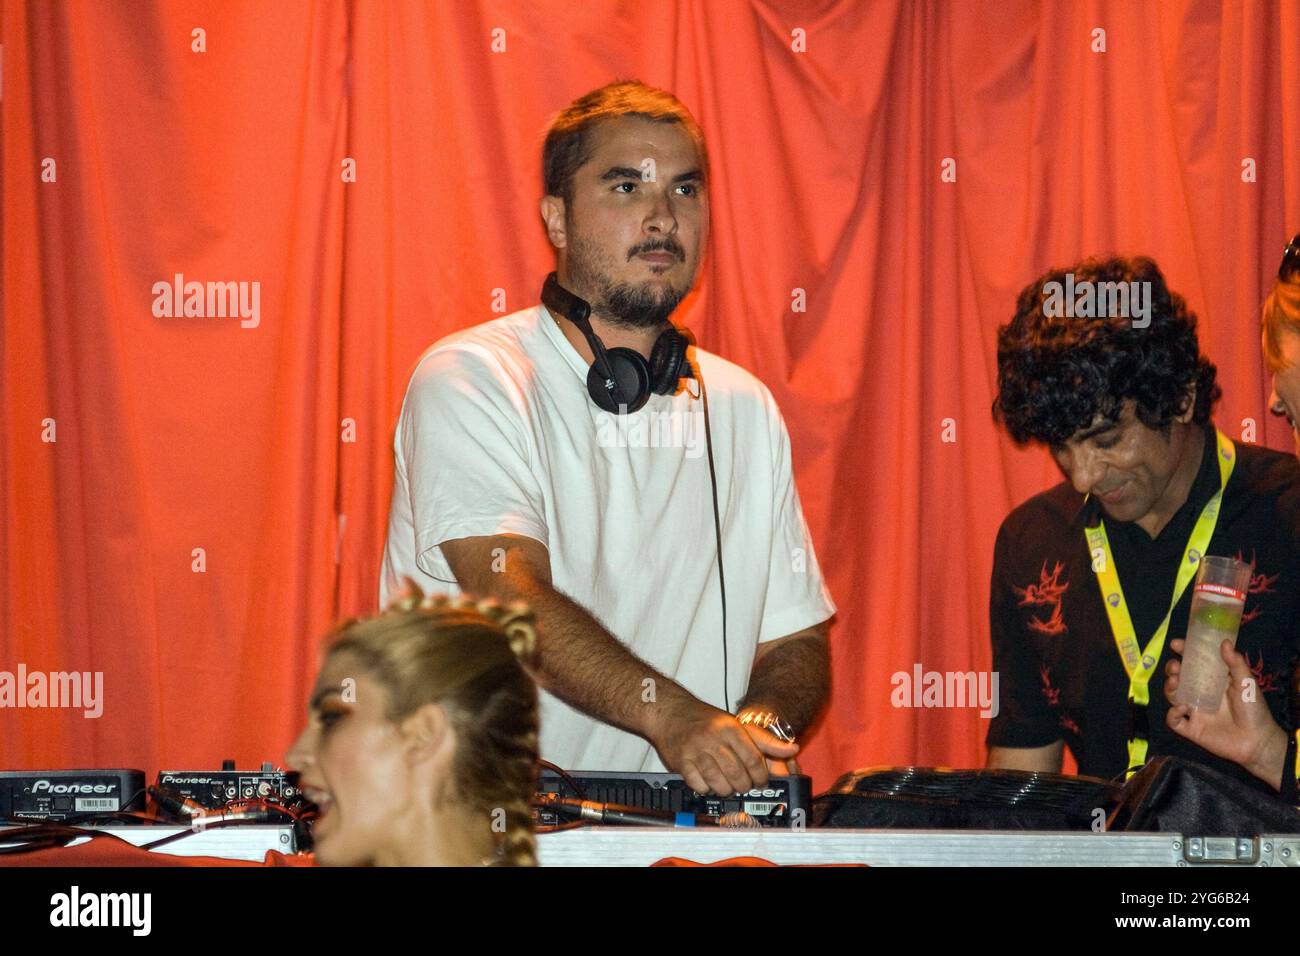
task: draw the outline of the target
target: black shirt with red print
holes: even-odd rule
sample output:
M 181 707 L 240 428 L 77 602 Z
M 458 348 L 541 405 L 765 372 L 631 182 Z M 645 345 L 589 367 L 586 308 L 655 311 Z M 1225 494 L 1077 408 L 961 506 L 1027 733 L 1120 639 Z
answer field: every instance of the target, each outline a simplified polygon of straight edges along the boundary
M 1042 747 L 1063 739 L 1076 759 L 1080 774 L 1121 779 L 1126 768 L 1129 727 L 1128 679 L 1111 630 L 1084 532 L 1102 513 L 1096 498 L 1087 501 L 1066 481 L 1018 506 L 1003 522 L 996 541 L 990 600 L 990 620 L 994 670 L 999 673 L 1000 707 L 987 732 L 988 746 Z M 1300 464 L 1291 456 L 1237 441 L 1237 457 L 1207 554 L 1235 557 L 1254 565 L 1237 644 L 1251 666 L 1259 693 L 1283 729 L 1293 730 L 1293 690 L 1300 650 Z M 1168 609 L 1177 573 L 1198 516 L 1220 485 L 1214 427 L 1207 425 L 1202 461 L 1187 501 L 1154 539 L 1134 523 L 1104 519 L 1113 557 L 1140 646 L 1144 649 Z M 1189 585 L 1175 607 L 1158 666 L 1151 679 L 1146 721 L 1148 756 L 1171 755 L 1207 763 L 1242 780 L 1265 786 L 1241 767 L 1214 756 L 1167 728 L 1168 703 L 1163 688 L 1170 641 L 1185 634 L 1193 591 Z

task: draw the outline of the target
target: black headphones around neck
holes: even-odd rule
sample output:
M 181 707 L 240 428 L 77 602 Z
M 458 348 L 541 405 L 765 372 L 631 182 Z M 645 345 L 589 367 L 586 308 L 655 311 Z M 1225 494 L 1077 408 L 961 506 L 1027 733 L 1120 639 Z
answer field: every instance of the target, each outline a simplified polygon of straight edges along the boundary
M 582 332 L 592 350 L 594 359 L 587 376 L 587 390 L 594 403 L 603 410 L 617 414 L 633 413 L 643 407 L 651 394 L 673 394 L 682 378 L 695 378 L 694 372 L 687 358 L 687 350 L 691 343 L 690 335 L 670 326 L 656 340 L 648 362 L 639 352 L 625 347 L 606 348 L 591 326 L 589 303 L 560 285 L 556 273 L 552 272 L 546 277 L 541 296 L 542 302 L 550 312 L 568 319 Z
M 589 322 L 590 304 L 559 284 L 556 272 L 551 272 L 545 280 L 541 298 L 546 309 L 573 322 L 584 335 L 592 350 L 594 359 L 586 380 L 588 394 L 596 405 L 607 412 L 625 415 L 639 410 L 652 394 L 673 394 L 682 378 L 697 378 L 703 403 L 707 454 L 709 467 L 721 604 L 724 705 L 727 712 L 731 711 L 728 680 L 727 613 L 716 471 L 714 466 L 707 392 L 702 376 L 698 378 L 686 357 L 687 349 L 692 343 L 689 332 L 670 327 L 660 335 L 652 349 L 649 362 L 633 349 L 618 347 L 607 350 Z

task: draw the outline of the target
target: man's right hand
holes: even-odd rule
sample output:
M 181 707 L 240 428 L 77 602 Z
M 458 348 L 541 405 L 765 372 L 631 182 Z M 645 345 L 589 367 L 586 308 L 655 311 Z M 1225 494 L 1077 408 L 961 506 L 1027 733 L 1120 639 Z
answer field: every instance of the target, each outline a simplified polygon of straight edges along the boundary
M 681 774 L 686 784 L 698 792 L 723 795 L 746 791 L 765 785 L 769 778 L 767 759 L 790 760 L 799 750 L 799 744 L 786 742 L 765 731 L 753 733 L 730 714 L 687 695 L 681 701 L 656 703 L 650 706 L 660 708 L 648 737 L 668 771 Z

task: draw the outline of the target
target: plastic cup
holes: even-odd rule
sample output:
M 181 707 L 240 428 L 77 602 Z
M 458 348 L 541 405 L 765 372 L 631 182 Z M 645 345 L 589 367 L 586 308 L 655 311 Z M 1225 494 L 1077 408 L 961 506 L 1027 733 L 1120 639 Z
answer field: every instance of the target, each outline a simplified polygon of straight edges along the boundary
M 1175 695 L 1176 702 L 1207 712 L 1217 712 L 1229 682 L 1229 672 L 1220 655 L 1220 643 L 1226 638 L 1235 647 L 1247 591 L 1253 569 L 1251 565 L 1232 558 L 1216 556 L 1203 556 L 1197 571 L 1178 685 Z

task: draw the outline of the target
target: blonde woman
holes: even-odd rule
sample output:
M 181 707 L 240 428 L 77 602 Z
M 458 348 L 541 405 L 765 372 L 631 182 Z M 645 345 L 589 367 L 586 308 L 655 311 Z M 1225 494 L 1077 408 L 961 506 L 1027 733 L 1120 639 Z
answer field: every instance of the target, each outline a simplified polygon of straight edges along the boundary
M 1273 389 L 1270 399 L 1270 411 L 1286 417 L 1296 435 L 1297 453 L 1300 454 L 1300 233 L 1297 233 L 1285 249 L 1277 280 L 1263 306 L 1262 337 L 1264 357 L 1273 378 Z
M 535 865 L 536 853 L 530 802 L 535 789 L 538 726 L 536 685 L 524 667 L 532 660 L 536 638 L 530 613 L 524 607 L 423 595 L 413 587 L 377 617 L 344 623 L 334 632 L 309 704 L 309 722 L 287 755 L 306 795 L 322 809 L 313 829 L 318 863 L 325 865 Z

